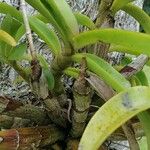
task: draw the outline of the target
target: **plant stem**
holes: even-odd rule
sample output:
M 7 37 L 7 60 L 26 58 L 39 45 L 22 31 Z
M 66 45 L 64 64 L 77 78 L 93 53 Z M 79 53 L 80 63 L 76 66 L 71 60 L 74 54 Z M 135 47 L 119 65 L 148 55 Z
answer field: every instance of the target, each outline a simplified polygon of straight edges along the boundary
M 48 125 L 50 126 L 39 126 L 35 127 L 23 128 L 11 129 L 3 131 L 0 131 L 0 136 L 2 140 L 0 145 L 0 149 L 18 149 L 22 150 L 24 149 L 33 150 L 42 149 L 40 148 L 54 143 L 59 140 L 63 140 L 64 138 L 64 132 L 63 132 L 59 129 L 53 125 Z M 8 144 L 7 140 L 10 143 L 14 143 L 12 144 Z
M 96 26 L 98 27 L 102 27 L 101 26 L 104 22 L 106 18 L 107 20 L 107 18 L 110 13 L 110 8 L 113 1 L 114 0 L 101 0 L 99 7 L 99 10 L 96 22 Z
M 29 44 L 30 53 L 32 57 L 33 60 L 37 59 L 36 58 L 36 51 L 34 47 L 33 40 L 30 27 L 29 24 L 29 23 L 26 10 L 26 5 L 25 0 L 20 0 L 21 7 L 23 16 L 23 18 L 26 30 L 26 34 Z
M 44 100 L 43 101 L 46 106 L 48 113 L 48 115 L 52 122 L 56 123 L 55 124 L 65 128 L 67 127 L 67 120 L 66 118 L 68 117 L 63 116 L 66 114 L 64 114 L 62 109 L 57 99 L 57 97 L 52 97 L 54 98 L 48 98 Z
M 36 51 L 33 43 L 33 40 L 30 27 L 26 11 L 26 5 L 25 0 L 20 0 L 21 7 L 23 15 L 23 18 L 26 30 L 26 34 L 29 44 L 29 48 L 32 59 L 31 64 L 31 68 L 32 72 L 31 77 L 31 81 L 32 89 L 37 95 L 39 98 L 39 92 L 40 88 L 39 81 L 42 73 L 42 69 L 40 65 L 38 60 L 37 59 Z
M 101 2 L 99 6 L 99 11 L 96 22 L 96 27 L 98 28 L 102 27 L 103 28 L 113 28 L 114 26 L 114 19 L 111 15 L 110 17 L 110 12 L 109 8 L 110 8 L 113 1 L 114 0 L 101 0 Z M 98 56 L 99 56 L 104 59 L 107 60 L 108 55 L 107 57 L 107 55 L 109 50 L 110 44 L 108 44 L 101 42 L 99 42 L 95 44 L 94 49 L 94 53 Z
M 122 126 L 124 132 L 126 136 L 129 143 L 130 149 L 133 150 L 140 150 L 137 140 L 136 140 L 134 131 L 132 130 L 131 123 L 128 122 L 123 125 Z
M 61 81 L 61 78 L 63 74 L 63 70 L 68 67 L 71 62 L 71 58 L 70 56 L 60 55 L 58 56 L 54 59 L 52 63 L 51 68 L 52 69 L 55 80 L 54 94 L 57 96 L 63 93 L 64 93 L 64 89 L 63 85 Z
M 87 116 L 88 116 L 89 109 L 91 101 L 90 92 L 91 90 L 89 85 L 85 78 L 86 74 L 86 60 L 83 56 L 81 64 L 81 70 L 78 78 L 75 82 L 73 88 L 73 93 L 74 97 L 72 111 L 72 123 L 71 136 L 75 138 L 76 138 L 80 137 L 83 133 L 85 128 Z
M 32 105 L 31 104 L 27 104 L 18 108 L 13 111 L 9 111 L 5 113 L 3 113 L 11 117 L 18 117 L 31 120 L 33 122 L 39 125 L 45 124 L 46 120 L 47 122 L 46 117 L 47 117 L 45 112 L 40 108 Z

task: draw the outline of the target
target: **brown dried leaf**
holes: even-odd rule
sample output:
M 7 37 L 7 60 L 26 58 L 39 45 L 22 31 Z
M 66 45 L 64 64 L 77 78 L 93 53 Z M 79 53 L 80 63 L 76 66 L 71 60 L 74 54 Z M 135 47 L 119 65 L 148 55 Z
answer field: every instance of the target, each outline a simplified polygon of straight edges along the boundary
M 17 150 L 19 145 L 19 134 L 17 130 L 15 129 L 10 129 L 12 130 L 0 131 L 0 149 L 3 150 Z
M 51 125 L 52 126 L 35 127 L 25 128 L 11 129 L 3 131 L 0 131 L 0 150 L 32 150 L 36 148 L 44 146 L 55 143 L 58 140 L 60 140 L 65 137 L 64 136 L 63 132 L 62 132 L 57 128 L 55 126 Z
M 100 96 L 101 97 L 105 100 L 107 100 L 111 98 L 113 95 L 114 97 L 114 93 L 115 93 L 111 87 L 109 86 L 102 80 L 96 75 L 90 72 L 88 73 L 89 75 L 89 77 L 85 79 L 90 83 L 90 84 L 98 93 Z

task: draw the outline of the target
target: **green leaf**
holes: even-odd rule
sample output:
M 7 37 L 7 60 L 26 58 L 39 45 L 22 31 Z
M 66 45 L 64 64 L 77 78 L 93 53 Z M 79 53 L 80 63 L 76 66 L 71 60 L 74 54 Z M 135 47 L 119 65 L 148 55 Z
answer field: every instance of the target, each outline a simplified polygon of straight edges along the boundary
M 75 16 L 77 20 L 78 24 L 85 26 L 92 30 L 93 29 L 97 28 L 96 27 L 93 21 L 87 16 L 83 14 L 79 13 L 75 12 L 77 13 L 74 13 Z
M 109 85 L 115 89 L 115 90 L 120 92 L 120 91 L 124 90 L 125 87 L 130 87 L 130 83 L 118 72 L 108 63 L 99 57 L 93 54 L 83 53 L 79 54 L 76 54 L 72 56 L 72 60 L 77 62 L 81 62 L 82 58 L 85 57 L 87 61 L 87 66 L 89 70 L 90 70 L 100 77 Z
M 13 17 L 12 24 L 9 26 L 11 26 L 10 33 L 14 38 L 19 28 L 21 27 L 22 23 L 17 20 L 14 18 Z
M 31 5 L 31 6 L 37 10 L 38 10 L 41 15 L 39 16 L 43 16 L 49 20 L 49 23 L 50 21 L 53 25 L 58 26 L 58 25 L 54 18 L 53 17 L 44 6 L 41 2 L 40 0 L 35 0 L 37 1 L 33 0 L 26 0 L 27 3 Z
M 143 69 L 144 72 L 148 81 L 148 85 L 150 86 L 150 67 L 147 65 L 145 65 Z
M 133 17 L 138 21 L 145 31 L 146 33 L 150 33 L 150 18 L 148 14 L 146 13 L 141 9 L 139 7 L 132 4 L 128 4 L 121 9 L 123 10 L 127 13 L 131 15 Z
M 140 81 L 141 83 L 141 85 L 148 86 L 149 86 L 148 80 L 144 72 L 142 71 L 141 71 L 137 73 L 136 76 Z
M 10 34 L 11 36 L 11 31 L 10 33 L 11 29 L 12 21 L 14 20 L 12 18 L 8 13 L 4 18 L 1 24 L 1 29 Z
M 6 32 L 2 30 L 0 30 L 0 40 L 3 41 L 12 46 L 16 46 L 16 42 L 15 39 Z
M 42 15 L 49 20 L 49 21 L 57 30 L 62 37 L 63 41 L 64 39 L 65 41 L 66 37 L 63 32 L 62 30 L 54 18 L 44 6 L 41 2 L 40 0 L 35 0 L 37 1 L 33 0 L 27 0 L 25 1 L 29 4 L 34 8 L 39 11 L 41 15 Z
M 140 112 L 150 108 L 150 87 L 138 86 L 137 87 L 133 87 L 120 93 L 112 98 L 99 109 L 92 118 L 86 128 L 81 139 L 79 146 L 79 150 L 94 150 L 98 149 L 101 144 L 107 139 L 110 134 L 114 132 L 117 128 L 123 124 L 128 120 Z
M 18 21 L 23 22 L 22 13 L 20 12 L 14 7 L 2 2 L 0 2 L 0 13 L 7 14 L 8 14 L 17 19 Z
M 40 62 L 40 66 L 41 65 L 44 76 L 46 79 L 48 86 L 49 90 L 52 90 L 53 89 L 55 84 L 55 80 L 53 75 L 49 67 L 49 65 L 43 56 L 39 55 L 38 54 L 38 58 Z
M 10 35 L 14 37 L 14 36 L 16 33 L 18 29 L 21 25 L 21 23 L 15 19 L 13 18 L 12 17 L 10 14 L 6 14 L 6 15 L 3 20 L 1 24 L 1 29 L 5 31 L 10 34 Z
M 50 23 L 50 21 L 48 20 L 49 19 L 40 14 L 38 14 L 34 16 L 43 22 L 46 23 Z
M 34 32 L 38 34 L 42 40 L 44 40 L 49 47 L 50 47 L 51 51 L 55 54 L 59 54 L 61 51 L 61 46 L 58 38 L 56 34 L 52 29 L 48 28 L 48 26 L 46 24 L 35 17 L 30 17 L 29 22 L 30 20 L 30 24 Z
M 125 47 L 127 48 L 129 53 L 130 53 L 131 50 L 131 53 L 136 52 L 141 54 L 145 54 L 149 56 L 150 56 L 150 49 L 149 51 L 150 45 L 150 35 L 147 34 L 134 32 L 122 30 L 116 29 L 100 29 L 98 30 L 88 31 L 80 34 L 75 37 L 74 38 L 74 47 L 78 49 L 82 48 L 87 45 L 93 44 L 99 41 L 103 41 L 102 42 L 114 44 Z
M 55 84 L 54 79 L 54 77 L 52 73 L 49 69 L 45 68 L 43 68 L 43 72 L 44 76 L 46 79 L 48 85 L 48 89 L 51 90 L 54 88 L 54 82 Z
M 65 0 L 41 0 L 41 1 L 53 17 L 61 28 L 66 36 L 68 37 L 66 38 L 71 40 L 73 36 L 79 33 L 79 29 L 78 26 L 77 21 L 70 7 Z
M 15 40 L 17 41 L 21 40 L 20 39 L 25 33 L 26 32 L 24 24 L 22 24 L 18 29 L 15 35 Z
M 139 141 L 138 139 L 139 147 L 140 145 L 140 150 L 147 150 L 146 137 L 144 135 Z
M 62 35 L 64 41 L 64 39 L 65 35 L 63 33 L 61 29 L 55 20 L 50 14 L 48 11 L 43 5 L 40 1 L 41 0 L 26 0 L 28 3 L 36 9 L 51 22 L 56 28 L 61 35 Z M 10 14 L 13 17 L 19 21 L 23 23 L 23 20 L 21 12 L 20 12 L 13 7 L 5 3 L 0 3 L 0 13 L 6 14 Z M 22 32 L 24 30 L 20 29 L 23 30 L 21 31 L 22 33 L 19 35 L 19 34 L 16 35 L 19 36 L 22 35 L 24 33 Z M 18 38 L 19 37 L 16 37 L 16 38 L 18 42 Z
M 20 30 L 23 20 L 22 15 L 23 14 L 16 9 L 14 9 L 16 8 L 5 3 L 1 3 L 0 1 L 0 13 L 6 14 L 7 17 L 7 21 L 5 21 L 5 26 L 7 27 L 4 27 L 8 30 L 9 28 L 9 32 L 8 33 L 14 37 L 15 37 L 16 40 L 17 42 L 20 38 L 20 36 L 16 37 L 14 36 L 17 34 L 18 36 L 18 30 Z M 6 24 L 7 22 L 7 26 Z M 15 18 L 12 18 L 13 17 Z
M 38 59 L 40 62 L 41 67 L 43 68 L 47 68 L 48 70 L 49 66 L 49 65 L 46 60 L 42 55 L 38 55 Z
M 1 24 L 1 29 L 8 33 L 9 34 L 10 34 L 13 38 L 16 33 L 21 24 L 21 23 L 14 19 L 8 14 L 4 17 L 4 18 Z M 4 42 L 2 42 L 0 43 L 2 51 L 2 55 L 7 57 L 8 56 L 8 52 L 13 48 L 11 46 Z
M 147 140 L 147 146 L 149 150 L 150 148 L 150 113 L 148 111 L 144 111 L 144 112 L 138 114 L 138 117 L 142 126 L 143 126 L 144 132 L 146 136 Z
M 8 14 L 7 14 L 2 21 L 1 25 L 1 29 L 6 32 L 12 36 L 11 33 L 11 26 L 12 28 L 11 24 L 12 26 L 12 21 L 13 21 L 11 16 Z M 2 55 L 5 56 L 7 55 L 7 49 L 11 49 L 11 46 L 9 45 L 5 42 L 1 41 L 0 43 L 2 51 Z
M 150 148 L 150 131 L 149 133 L 150 129 L 150 113 L 148 111 L 144 111 L 142 112 L 137 115 L 139 119 L 141 124 L 142 124 L 145 134 L 145 135 L 147 139 L 147 146 L 149 150 Z M 137 82 L 141 82 L 139 84 L 148 86 L 149 85 L 148 82 L 147 78 L 144 72 L 142 71 L 141 71 L 137 73 L 136 76 L 139 81 Z
M 79 69 L 70 67 L 69 67 L 67 68 L 63 71 L 65 74 L 75 78 L 78 78 L 80 70 L 79 72 Z
M 21 44 L 17 46 L 12 49 L 10 53 L 9 52 L 8 60 L 21 60 L 22 59 L 24 54 L 27 50 L 27 45 L 25 44 Z
M 127 47 L 113 44 L 112 43 L 109 49 L 109 52 L 115 52 L 113 51 L 117 52 L 121 52 L 130 54 L 135 55 L 140 55 L 142 52 L 141 51 L 136 49 L 137 50 Z
M 113 15 L 116 15 L 114 14 L 124 6 L 130 2 L 135 1 L 133 0 L 114 0 L 112 5 L 110 9 L 112 11 Z

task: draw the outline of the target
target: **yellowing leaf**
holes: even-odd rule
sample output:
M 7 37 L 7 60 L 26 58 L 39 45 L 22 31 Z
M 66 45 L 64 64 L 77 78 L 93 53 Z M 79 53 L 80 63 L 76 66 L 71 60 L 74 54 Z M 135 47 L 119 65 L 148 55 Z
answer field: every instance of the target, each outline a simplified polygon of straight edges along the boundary
M 99 109 L 92 118 L 86 128 L 81 139 L 79 146 L 79 150 L 94 150 L 98 149 L 101 144 L 106 140 L 109 135 L 113 132 L 120 126 L 135 115 L 142 111 L 146 110 L 146 109 L 150 108 L 150 87 L 140 86 L 136 86 L 138 87 L 133 87 L 126 90 L 120 93 L 112 98 Z
M 12 46 L 16 46 L 16 42 L 15 39 L 6 32 L 2 30 L 0 30 L 0 40 L 3 41 Z

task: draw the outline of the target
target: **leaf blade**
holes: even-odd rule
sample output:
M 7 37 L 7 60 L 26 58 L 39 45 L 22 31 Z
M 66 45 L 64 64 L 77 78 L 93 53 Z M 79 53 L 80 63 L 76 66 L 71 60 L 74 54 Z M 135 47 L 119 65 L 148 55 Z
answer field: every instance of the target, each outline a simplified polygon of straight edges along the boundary
M 132 4 L 128 4 L 126 5 L 121 9 L 123 10 L 127 13 L 131 15 L 133 17 L 138 21 L 145 31 L 146 33 L 150 33 L 150 19 L 149 15 L 137 6 L 136 6 Z
M 9 60 L 21 60 L 23 58 L 23 54 L 26 52 L 27 48 L 27 44 L 22 44 L 18 45 L 18 46 L 13 48 L 9 54 L 8 59 Z
M 8 14 L 15 18 L 21 22 L 23 22 L 22 13 L 20 12 L 16 9 L 14 8 L 16 7 L 13 7 L 5 3 L 1 2 L 0 3 L 0 13 L 7 14 Z
M 79 146 L 79 150 L 85 150 L 98 149 L 98 148 L 112 132 L 116 129 L 122 124 L 124 123 L 132 117 L 140 112 L 149 108 L 150 107 L 150 103 L 149 99 L 150 99 L 149 87 L 139 86 L 137 87 L 133 87 L 120 93 L 112 98 L 100 108 L 92 118 L 89 123 L 85 130 L 85 131 L 81 139 Z
M 112 11 L 113 15 L 124 6 L 129 3 L 135 0 L 114 0 L 112 5 L 110 9 Z
M 14 47 L 15 45 L 16 47 L 16 43 L 15 39 L 6 32 L 2 30 L 0 30 L 0 40 L 5 42 L 10 45 Z
M 76 54 L 72 56 L 72 60 L 78 62 L 80 62 L 81 61 L 83 57 L 85 57 L 87 61 L 87 66 L 90 70 L 96 74 L 101 78 L 109 85 L 111 86 L 116 90 L 120 92 L 122 90 L 126 87 L 130 87 L 130 85 L 128 81 L 109 64 L 97 56 L 96 56 L 92 54 L 84 53 L 79 53 L 81 54 Z
M 83 14 L 79 13 L 75 12 L 77 13 L 74 13 L 75 16 L 77 20 L 78 24 L 80 24 L 87 27 L 92 30 L 93 29 L 97 28 L 96 27 L 93 21 L 87 16 Z
M 42 71 L 47 82 L 48 88 L 50 90 L 52 90 L 54 88 L 55 84 L 55 80 L 53 75 L 50 69 L 49 70 L 49 65 L 43 56 L 39 55 L 38 54 L 38 58 L 42 67 Z
M 39 35 L 41 39 L 45 41 L 46 43 L 51 49 L 54 54 L 57 54 L 61 52 L 61 45 L 57 36 L 55 32 L 51 29 L 49 29 L 47 25 L 35 17 L 30 17 L 29 21 L 32 28 L 34 32 L 35 32 Z
M 41 0 L 41 1 L 43 4 L 47 9 L 56 21 L 63 31 L 65 35 L 66 35 L 68 39 L 71 39 L 74 35 L 78 34 L 79 31 L 77 22 L 75 17 L 74 14 L 73 14 L 71 9 L 65 0 L 61 0 L 61 3 L 60 0 Z
M 134 52 L 132 51 L 145 54 L 149 56 L 150 56 L 150 50 L 149 52 L 150 44 L 150 35 L 147 34 L 134 32 L 122 30 L 116 29 L 100 29 L 98 30 L 88 31 L 76 36 L 73 40 L 74 40 L 74 47 L 77 49 L 82 48 L 87 45 L 97 43 L 95 42 L 101 41 L 107 43 L 109 43 L 119 45 L 128 48 L 128 49 L 129 54 L 131 50 L 132 54 Z

